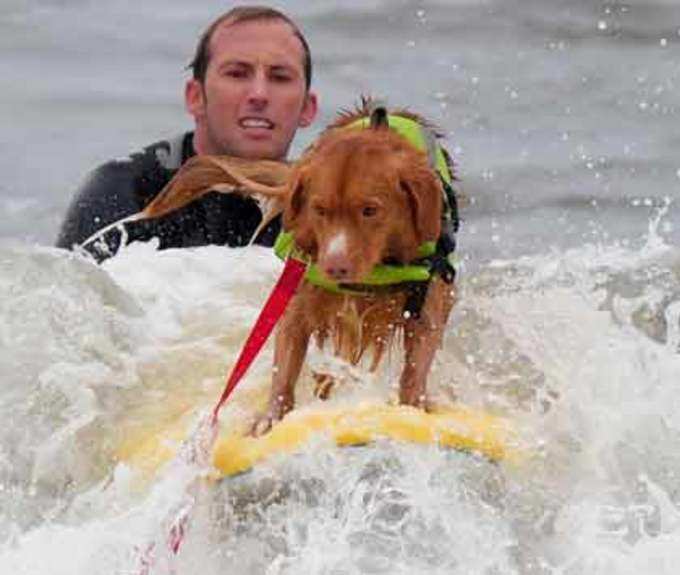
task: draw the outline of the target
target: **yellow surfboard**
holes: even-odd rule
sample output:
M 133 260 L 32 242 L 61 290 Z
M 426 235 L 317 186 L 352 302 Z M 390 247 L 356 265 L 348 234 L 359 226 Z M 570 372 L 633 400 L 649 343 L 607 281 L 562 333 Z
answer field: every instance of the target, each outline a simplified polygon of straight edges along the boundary
M 448 407 L 429 413 L 408 406 L 366 404 L 356 407 L 347 407 L 294 411 L 276 425 L 268 434 L 256 438 L 229 432 L 218 439 L 213 454 L 213 464 L 220 474 L 228 476 L 245 471 L 274 455 L 293 453 L 302 449 L 313 437 L 326 436 L 337 445 L 342 446 L 366 444 L 379 439 L 387 439 L 422 444 L 432 444 L 464 451 L 477 453 L 493 461 L 515 460 L 520 456 L 512 430 L 506 421 L 488 414 L 460 406 Z
M 461 405 L 443 407 L 427 412 L 407 406 L 366 403 L 355 406 L 304 407 L 290 413 L 268 433 L 260 437 L 250 437 L 226 424 L 214 445 L 213 458 L 216 478 L 227 477 L 243 472 L 276 455 L 300 452 L 315 438 L 326 438 L 337 446 L 363 445 L 381 439 L 422 444 L 429 444 L 478 454 L 492 461 L 505 461 L 516 462 L 523 457 L 514 431 L 505 419 Z M 164 430 L 148 430 L 122 444 L 117 453 L 118 459 L 148 475 L 170 460 L 187 434 L 189 425 L 181 419 Z

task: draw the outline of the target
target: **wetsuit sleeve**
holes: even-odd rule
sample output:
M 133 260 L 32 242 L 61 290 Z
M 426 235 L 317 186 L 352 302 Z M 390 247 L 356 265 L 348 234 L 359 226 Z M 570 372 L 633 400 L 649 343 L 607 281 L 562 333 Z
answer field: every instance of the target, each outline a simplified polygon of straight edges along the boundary
M 170 147 L 169 142 L 159 142 L 148 147 L 140 153 L 132 154 L 129 160 L 109 162 L 94 170 L 76 193 L 69 207 L 56 243 L 58 247 L 70 249 L 80 245 L 99 262 L 115 254 L 121 245 L 136 241 L 147 241 L 157 237 L 159 249 L 201 246 L 211 244 L 234 247 L 246 245 L 261 220 L 261 212 L 253 199 L 241 197 L 235 194 L 221 194 L 213 192 L 161 218 L 131 222 L 105 230 L 107 226 L 140 211 L 160 192 L 176 171 L 160 164 L 158 153 L 159 149 L 167 151 Z M 280 227 L 280 220 L 275 220 L 259 235 L 255 243 L 272 246 Z M 92 242 L 81 245 L 99 231 Z
M 68 209 L 56 242 L 57 247 L 72 249 L 75 245 L 79 245 L 97 231 L 110 224 L 134 213 L 138 212 L 141 208 L 135 192 L 135 182 L 134 175 L 130 162 L 114 162 L 105 164 L 95 169 L 85 180 L 74 196 Z

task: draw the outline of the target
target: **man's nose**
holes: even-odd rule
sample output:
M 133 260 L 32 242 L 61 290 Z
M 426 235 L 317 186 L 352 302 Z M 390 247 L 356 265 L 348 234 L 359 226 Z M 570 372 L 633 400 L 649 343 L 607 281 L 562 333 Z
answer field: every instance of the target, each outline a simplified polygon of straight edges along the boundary
M 267 104 L 269 97 L 269 84 L 266 75 L 263 73 L 259 72 L 254 75 L 251 83 L 250 84 L 248 97 L 250 102 L 260 106 Z

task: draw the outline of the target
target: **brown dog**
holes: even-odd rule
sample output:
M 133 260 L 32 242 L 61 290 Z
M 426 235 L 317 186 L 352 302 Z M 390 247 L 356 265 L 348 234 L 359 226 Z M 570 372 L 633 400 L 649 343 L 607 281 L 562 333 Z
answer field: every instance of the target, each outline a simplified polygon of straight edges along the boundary
M 417 261 L 422 244 L 437 242 L 442 232 L 443 187 L 427 155 L 389 127 L 387 112 L 380 107 L 371 116 L 370 128 L 359 129 L 348 126 L 369 114 L 367 101 L 360 110 L 345 114 L 325 132 L 294 166 L 271 162 L 248 162 L 234 158 L 199 156 L 187 163 L 163 192 L 142 212 L 129 219 L 161 216 L 212 190 L 256 196 L 265 200 L 263 225 L 282 211 L 284 228 L 292 234 L 297 251 L 314 264 L 323 277 L 339 286 L 353 288 L 350 292 L 332 291 L 305 280 L 292 299 L 278 327 L 275 342 L 273 381 L 267 410 L 257 418 L 251 430 L 256 435 L 264 433 L 294 407 L 294 390 L 312 336 L 320 347 L 330 340 L 337 355 L 356 365 L 369 349 L 373 352 L 372 367 L 375 371 L 386 348 L 400 335 L 403 341 L 404 365 L 400 380 L 399 402 L 425 409 L 427 377 L 455 298 L 450 276 L 445 282 L 442 274 L 433 273 L 429 282 L 418 282 L 421 302 L 415 314 L 404 310 L 414 293 L 413 282 L 368 289 L 361 286 L 376 265 L 387 263 L 398 266 Z M 423 123 L 417 116 L 402 112 L 401 116 Z
M 441 184 L 426 155 L 386 125 L 386 119 L 373 119 L 370 129 L 346 129 L 355 116 L 349 115 L 328 130 L 295 167 L 287 193 L 283 220 L 284 228 L 292 233 L 297 249 L 308 256 L 327 280 L 350 286 L 360 285 L 376 265 L 386 262 L 398 265 L 411 263 L 418 258 L 419 247 L 426 242 L 436 242 L 440 236 L 443 196 Z M 404 310 L 411 286 L 406 285 L 355 293 L 337 293 L 305 281 L 290 303 L 279 325 L 275 340 L 274 373 L 268 408 L 255 422 L 252 433 L 261 435 L 293 408 L 295 387 L 312 335 L 320 347 L 330 339 L 337 354 L 355 365 L 369 348 L 373 352 L 372 369 L 376 369 L 386 348 L 398 333 L 403 337 L 404 365 L 400 380 L 399 400 L 403 404 L 424 408 L 426 404 L 426 380 L 454 300 L 453 288 L 436 275 L 430 280 L 420 314 L 409 315 Z

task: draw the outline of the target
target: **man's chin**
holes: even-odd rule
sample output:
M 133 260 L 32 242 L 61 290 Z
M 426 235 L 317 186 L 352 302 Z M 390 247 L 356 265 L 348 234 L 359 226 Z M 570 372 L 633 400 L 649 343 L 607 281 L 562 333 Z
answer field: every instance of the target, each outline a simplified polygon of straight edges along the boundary
M 231 154 L 244 159 L 257 160 L 281 160 L 285 159 L 287 150 L 283 150 L 273 142 L 269 140 L 251 140 L 238 145 L 231 149 Z

